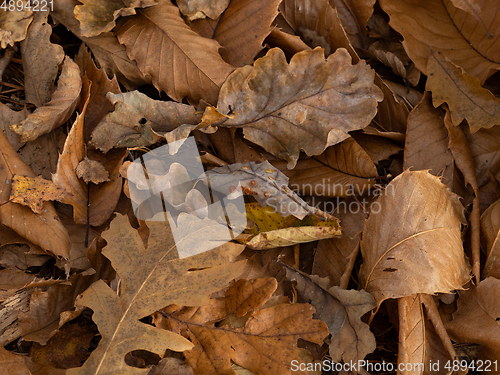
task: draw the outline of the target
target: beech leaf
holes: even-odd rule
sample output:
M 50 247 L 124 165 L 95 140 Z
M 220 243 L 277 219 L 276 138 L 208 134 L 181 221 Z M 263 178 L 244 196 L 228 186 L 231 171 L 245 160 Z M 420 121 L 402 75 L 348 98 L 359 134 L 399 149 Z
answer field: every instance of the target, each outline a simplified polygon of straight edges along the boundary
M 453 193 L 435 177 L 424 171 L 405 171 L 390 183 L 377 201 L 380 205 L 378 212 L 372 212 L 365 223 L 362 234 L 361 249 L 364 261 L 360 270 L 360 279 L 362 287 L 374 296 L 379 306 L 384 299 L 405 297 L 418 293 L 432 294 L 437 293 L 448 293 L 453 290 L 462 288 L 469 280 L 470 266 L 466 263 L 461 238 L 461 224 L 465 223 L 463 209 L 458 196 Z
M 322 48 L 301 52 L 293 56 L 288 65 L 281 49 L 273 48 L 265 56 L 257 60 L 253 67 L 247 66 L 238 69 L 228 77 L 221 90 L 217 109 L 221 114 L 229 116 L 211 125 L 227 127 L 242 127 L 246 138 L 280 158 L 288 161 L 288 168 L 292 169 L 296 165 L 301 148 L 308 155 L 317 155 L 322 153 L 326 147 L 336 144 L 349 137 L 348 131 L 365 128 L 376 114 L 377 102 L 382 100 L 382 92 L 373 83 L 374 73 L 363 61 L 351 66 L 351 58 L 345 49 L 339 49 L 325 61 Z
M 142 369 L 128 366 L 125 362 L 125 356 L 128 352 L 140 349 L 163 355 L 166 349 L 182 351 L 192 348 L 193 344 L 181 336 L 171 332 L 153 327 L 138 321 L 164 306 L 174 304 L 197 306 L 208 302 L 208 295 L 220 289 L 243 271 L 244 261 L 232 263 L 234 259 L 243 249 L 241 245 L 227 243 L 213 250 L 179 260 L 173 236 L 167 221 L 148 222 L 150 233 L 146 249 L 138 232 L 131 227 L 126 216 L 117 214 L 107 231 L 103 232 L 103 238 L 107 241 L 107 245 L 103 250 L 103 254 L 110 259 L 121 280 L 121 292 L 119 296 L 100 279 L 85 291 L 77 302 L 81 306 L 90 307 L 94 312 L 93 317 L 102 336 L 101 341 L 82 367 L 69 369 L 67 375 L 114 374 L 122 373 L 133 374 L 147 374 L 150 369 Z M 182 214 L 189 221 L 202 221 L 191 215 Z M 187 240 L 197 232 L 190 232 L 186 238 L 176 238 L 177 242 Z M 198 237 L 194 240 L 207 243 L 211 239 Z
M 39 108 L 20 123 L 10 126 L 10 129 L 21 135 L 23 142 L 32 141 L 39 137 L 40 135 L 48 133 L 68 120 L 76 107 L 79 99 L 82 83 L 78 66 L 68 57 L 66 57 L 63 64 L 63 69 L 59 78 L 56 91 L 52 95 L 50 102 Z

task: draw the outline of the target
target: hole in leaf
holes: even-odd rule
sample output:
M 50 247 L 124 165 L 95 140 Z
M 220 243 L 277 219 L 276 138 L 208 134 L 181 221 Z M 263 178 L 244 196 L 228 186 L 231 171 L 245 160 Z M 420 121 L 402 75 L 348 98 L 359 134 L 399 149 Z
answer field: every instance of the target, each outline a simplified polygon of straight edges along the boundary
M 143 117 L 142 119 L 138 122 L 142 125 L 146 124 L 147 121 L 146 118 Z

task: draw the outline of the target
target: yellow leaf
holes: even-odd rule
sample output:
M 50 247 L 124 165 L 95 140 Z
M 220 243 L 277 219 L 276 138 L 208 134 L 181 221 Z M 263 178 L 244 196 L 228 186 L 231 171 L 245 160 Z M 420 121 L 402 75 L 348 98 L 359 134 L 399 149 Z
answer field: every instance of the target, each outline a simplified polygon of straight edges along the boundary
M 10 199 L 12 202 L 21 204 L 30 207 L 32 211 L 38 214 L 42 214 L 45 201 L 60 200 L 66 195 L 63 189 L 59 188 L 50 181 L 46 180 L 39 176 L 35 178 L 20 176 L 15 175 L 12 180 L 12 187 Z

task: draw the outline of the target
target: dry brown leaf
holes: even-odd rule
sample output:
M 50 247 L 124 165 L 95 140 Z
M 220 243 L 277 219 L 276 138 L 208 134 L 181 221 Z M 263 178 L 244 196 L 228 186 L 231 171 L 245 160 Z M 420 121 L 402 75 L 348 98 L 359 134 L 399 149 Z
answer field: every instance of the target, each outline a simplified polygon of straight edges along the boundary
M 148 146 L 161 139 L 160 135 L 173 130 L 184 124 L 197 124 L 201 119 L 202 114 L 193 107 L 186 104 L 154 100 L 138 91 L 134 91 L 122 94 L 108 93 L 107 97 L 115 107 L 114 111 L 105 116 L 92 133 L 92 144 L 99 149 L 106 153 L 113 147 L 131 147 Z
M 360 285 L 374 296 L 378 305 L 387 298 L 399 298 L 419 293 L 433 294 L 438 292 L 447 293 L 455 289 L 461 289 L 469 279 L 470 266 L 466 263 L 461 238 L 461 224 L 465 223 L 463 209 L 458 196 L 450 192 L 448 188 L 440 182 L 439 178 L 432 176 L 426 171 L 405 171 L 390 183 L 377 201 L 380 205 L 378 212 L 372 212 L 364 226 L 361 247 L 364 262 L 360 270 Z
M 184 352 L 187 361 L 196 373 L 202 373 L 207 375 L 236 374 L 231 368 L 231 361 L 255 373 L 266 375 L 282 374 L 286 375 L 306 373 L 302 371 L 291 371 L 292 360 L 301 361 L 296 343 L 298 337 L 321 345 L 328 332 L 325 323 L 311 319 L 315 309 L 308 304 L 296 304 L 280 303 L 260 310 L 256 308 L 251 315 L 242 319 L 241 328 L 237 328 L 239 321 L 233 318 L 240 316 L 263 304 L 277 287 L 277 281 L 271 278 L 248 281 L 240 280 L 234 289 L 230 288 L 221 302 L 227 301 L 228 308 L 223 308 L 223 317 L 228 317 L 217 327 L 209 320 L 212 316 L 186 315 L 162 312 L 176 332 L 184 331 L 195 345 L 192 350 Z M 249 294 L 250 303 L 241 298 Z M 255 281 L 262 287 L 256 289 Z M 216 322 L 223 318 L 218 316 Z
M 39 108 L 20 123 L 15 125 L 10 126 L 11 129 L 22 136 L 22 142 L 32 141 L 41 135 L 48 133 L 68 120 L 76 107 L 79 99 L 82 83 L 78 66 L 67 56 L 63 64 L 63 69 L 59 78 L 57 88 L 51 98 L 50 102 Z
M 121 292 L 119 296 L 100 279 L 85 291 L 77 303 L 92 308 L 94 312 L 93 317 L 102 336 L 100 343 L 82 367 L 67 370 L 68 375 L 121 373 L 134 374 L 145 374 L 150 370 L 130 367 L 124 361 L 125 354 L 133 350 L 140 349 L 163 355 L 167 348 L 178 351 L 190 349 L 193 345 L 189 341 L 174 333 L 143 324 L 139 320 L 166 305 L 172 304 L 200 306 L 209 302 L 208 295 L 220 289 L 243 271 L 244 262 L 233 263 L 235 257 L 243 250 L 242 246 L 234 244 L 224 244 L 212 250 L 193 257 L 178 259 L 174 238 L 167 222 L 148 222 L 150 233 L 147 249 L 137 231 L 131 227 L 126 217 L 118 214 L 112 222 L 109 230 L 103 232 L 103 237 L 108 243 L 102 253 L 110 259 L 121 280 Z M 190 237 L 176 238 L 177 242 L 184 241 L 207 242 L 214 238 L 193 238 L 193 234 L 189 233 Z M 177 218 L 196 222 L 202 226 L 206 223 L 189 214 L 182 214 Z
M 217 132 L 209 135 L 210 140 L 216 152 L 216 156 L 230 164 L 239 163 L 244 163 L 252 161 L 256 162 L 266 160 L 263 155 L 258 153 L 252 145 L 247 141 L 245 142 L 241 133 L 236 131 L 236 129 L 219 128 Z
M 84 157 L 84 159 L 76 166 L 75 170 L 77 177 L 83 179 L 85 183 L 91 182 L 95 184 L 98 184 L 109 181 L 109 173 L 101 163 L 97 161 L 89 159 L 88 157 Z
M 193 369 L 185 362 L 186 361 L 181 359 L 170 357 L 165 357 L 157 364 L 149 375 L 194 375 Z
M 492 126 L 500 124 L 500 99 L 498 99 L 488 90 L 481 87 L 479 80 L 475 77 L 468 76 L 459 66 L 457 66 L 447 59 L 439 52 L 433 52 L 429 57 L 427 65 L 427 69 L 428 77 L 426 85 L 426 90 L 432 91 L 433 106 L 437 107 L 446 102 L 450 109 L 452 123 L 457 126 L 466 118 L 472 132 L 475 132 L 482 128 L 491 128 Z
M 442 182 L 452 189 L 453 171 L 453 163 L 452 154 L 448 147 L 449 142 L 447 129 L 444 124 L 444 117 L 440 110 L 434 108 L 431 103 L 430 95 L 427 91 L 421 101 L 411 112 L 408 118 L 408 126 L 406 134 L 406 138 L 403 167 L 405 170 L 411 168 L 414 170 L 428 170 L 434 175 L 443 177 Z
M 361 132 L 355 132 L 350 134 L 356 141 L 370 157 L 373 163 L 378 164 L 380 161 L 388 159 L 392 155 L 398 154 L 403 149 L 395 143 L 388 139 L 377 135 L 372 135 Z
M 33 19 L 32 10 L 24 7 L 24 5 L 18 9 L 16 3 L 12 4 L 16 7 L 15 11 L 8 10 L 9 3 L 5 2 L 7 7 L 0 9 L 0 45 L 1 49 L 5 49 L 9 45 L 14 47 L 14 43 L 24 40 L 26 36 L 28 28 Z
M 455 8 L 451 0 L 442 1 L 438 0 L 431 0 L 424 3 L 418 0 L 381 0 L 380 4 L 382 8 L 390 17 L 390 25 L 404 36 L 403 44 L 410 58 L 421 72 L 428 75 L 427 65 L 432 49 L 442 52 L 445 57 L 465 70 L 467 74 L 477 77 L 482 84 L 496 70 L 500 69 L 500 60 L 499 56 L 500 48 L 500 14 L 497 10 L 497 2 L 493 0 L 482 1 L 480 17 L 488 22 L 486 27 L 475 17 L 460 9 Z M 428 21 L 432 19 L 437 22 Z
M 125 45 L 130 58 L 136 61 L 139 69 L 143 74 L 152 77 L 152 82 L 157 89 L 165 92 L 173 99 L 180 102 L 184 98 L 196 106 L 201 98 L 212 105 L 216 104 L 219 91 L 222 84 L 233 69 L 230 65 L 225 62 L 218 53 L 219 43 L 213 40 L 201 37 L 189 28 L 181 17 L 178 8 L 172 5 L 170 1 L 165 1 L 157 6 L 138 11 L 138 14 L 123 24 L 117 31 L 118 40 Z
M 178 0 L 177 5 L 183 15 L 187 16 L 190 21 L 201 19 L 208 17 L 212 19 L 217 19 L 225 11 L 231 1 L 229 0 Z
M 353 47 L 359 49 L 367 49 L 369 41 L 367 38 L 367 31 L 365 26 L 373 10 L 374 0 L 368 1 L 364 0 L 364 4 L 359 4 L 361 20 L 360 20 L 355 12 L 358 7 L 358 1 L 348 0 L 328 0 L 331 5 L 337 12 L 342 25 L 349 40 Z M 362 23 L 364 18 L 364 26 Z
M 21 53 L 23 64 L 25 96 L 27 101 L 34 104 L 39 107 L 47 103 L 50 99 L 55 89 L 54 83 L 58 72 L 58 67 L 62 62 L 65 56 L 63 48 L 59 45 L 50 42 L 50 37 L 52 33 L 52 28 L 47 22 L 48 12 L 35 12 L 33 21 L 28 30 L 27 37 L 21 44 Z
M 495 364 L 500 356 L 500 326 L 498 322 L 500 321 L 500 280 L 490 277 L 479 283 L 477 287 L 473 286 L 468 290 L 459 292 L 458 307 L 457 311 L 453 315 L 453 320 L 446 324 L 446 328 L 452 337 L 461 342 L 477 343 L 481 345 L 482 349 L 481 354 L 482 358 L 492 360 L 489 370 L 491 374 L 500 374 L 500 370 Z
M 15 175 L 12 179 L 12 188 L 9 200 L 15 203 L 18 203 L 22 205 L 27 206 L 35 213 L 41 215 L 43 211 L 45 201 L 58 200 L 62 200 L 65 195 L 64 191 L 56 186 L 51 181 L 46 180 L 39 176 L 35 178 Z
M 82 5 L 77 5 L 74 10 L 75 17 L 80 23 L 80 29 L 83 36 L 88 37 L 98 36 L 101 33 L 110 31 L 114 28 L 116 18 L 123 16 L 128 16 L 136 14 L 135 8 L 138 7 L 142 8 L 152 6 L 157 4 L 158 0 L 102 0 L 81 0 Z
M 99 69 L 95 66 L 90 53 L 84 44 L 82 44 L 78 54 L 75 58 L 75 62 L 79 65 L 81 73 L 85 75 L 83 81 L 84 85 L 83 92 L 87 92 L 85 86 L 90 83 L 90 97 L 85 114 L 85 140 L 88 141 L 93 130 L 104 117 L 107 114 L 113 110 L 113 105 L 106 98 L 106 94 L 109 92 L 116 94 L 121 92 L 120 87 L 114 75 L 112 79 L 109 79 L 103 69 Z M 80 103 L 79 113 L 81 113 L 83 108 L 84 103 Z
M 482 278 L 493 277 L 500 279 L 500 243 L 499 239 L 500 231 L 500 201 L 497 201 L 487 208 L 481 216 L 481 231 L 485 245 L 484 247 L 487 253 L 487 259 L 485 263 Z
M 277 47 L 281 48 L 287 55 L 293 55 L 297 53 L 302 51 L 312 49 L 297 35 L 293 35 L 286 32 L 276 27 L 274 28 L 266 39 L 266 43 L 271 47 L 269 48 Z
M 329 146 L 336 144 L 349 137 L 348 131 L 364 128 L 375 115 L 377 102 L 382 100 L 381 92 L 373 83 L 373 71 L 363 62 L 350 66 L 350 57 L 346 50 L 340 49 L 325 61 L 322 48 L 295 54 L 288 65 L 282 51 L 276 48 L 269 51 L 266 56 L 256 61 L 254 67 L 246 66 L 235 71 L 226 81 L 222 87 L 217 108 L 219 112 L 228 116 L 212 125 L 228 127 L 243 127 L 245 137 L 280 158 L 288 161 L 288 168 L 292 169 L 296 164 L 301 148 L 310 156 L 320 154 Z
M 373 8 L 376 0 L 343 0 L 343 1 L 352 13 L 354 17 L 355 17 L 360 28 L 366 28 L 369 19 L 373 13 Z
M 21 137 L 10 129 L 9 126 L 16 124 L 24 120 L 28 116 L 28 112 L 25 108 L 23 111 L 14 111 L 4 104 L 0 102 L 0 127 L 3 131 L 9 142 L 16 151 L 22 146 Z
M 0 366 L 2 367 L 2 371 L 11 375 L 33 375 L 26 366 L 23 357 L 15 354 L 6 350 L 3 346 L 0 346 Z
M 385 99 L 379 104 L 377 114 L 374 119 L 374 122 L 382 129 L 389 132 L 393 132 L 406 133 L 407 119 L 409 111 L 403 99 L 399 98 L 378 74 L 376 74 L 375 83 L 382 91 Z
M 227 63 L 238 67 L 246 65 L 251 65 L 255 56 L 263 49 L 263 41 L 268 36 L 272 29 L 271 24 L 278 13 L 279 0 L 232 0 L 218 21 L 205 20 L 194 22 L 192 25 L 193 29 L 203 36 L 210 39 L 215 39 L 223 47 L 220 51 L 221 56 Z
M 58 161 L 56 173 L 52 175 L 52 181 L 58 186 L 64 189 L 70 195 L 61 202 L 73 205 L 73 215 L 74 219 L 77 224 L 86 224 L 88 220 L 91 226 L 99 226 L 109 219 L 115 208 L 121 193 L 122 179 L 119 173 L 119 168 L 126 153 L 121 150 L 117 150 L 110 153 L 105 157 L 98 152 L 93 153 L 91 157 L 94 160 L 102 162 L 109 174 L 109 182 L 92 186 L 87 184 L 77 176 L 76 169 L 81 161 L 83 161 L 86 155 L 86 147 L 84 141 L 84 126 L 83 122 L 85 110 L 78 116 L 66 140 L 63 151 Z M 104 160 L 96 159 L 100 157 Z
M 371 295 L 365 291 L 343 290 L 336 286 L 329 287 L 329 280 L 313 275 L 308 275 L 285 266 L 287 280 L 297 282 L 296 288 L 299 295 L 314 306 L 317 312 L 314 317 L 326 323 L 332 336 L 329 345 L 329 354 L 334 362 L 355 363 L 364 359 L 366 355 L 373 352 L 376 347 L 375 337 L 367 324 L 361 321 L 361 317 L 366 313 L 376 307 L 375 301 Z
M 36 177 L 36 175 L 29 169 L 9 143 L 2 131 L 0 131 L 0 180 L 2 184 L 0 199 L 0 219 L 1 223 L 15 230 L 18 234 L 58 257 L 65 259 L 69 259 L 69 247 L 70 240 L 67 231 L 61 223 L 51 202 L 45 202 L 43 211 L 41 215 L 36 215 L 27 207 L 14 203 L 9 203 L 3 204 L 10 198 L 11 188 L 11 182 L 14 175 L 20 175 L 30 177 Z
M 353 194 L 366 194 L 375 184 L 375 177 L 377 177 L 377 169 L 368 155 L 353 138 L 350 137 L 340 143 L 327 148 L 321 155 L 307 159 L 299 159 L 296 166 L 293 170 L 287 170 L 285 161 L 275 161 L 271 163 L 290 179 L 290 187 L 299 194 L 320 197 L 346 197 Z

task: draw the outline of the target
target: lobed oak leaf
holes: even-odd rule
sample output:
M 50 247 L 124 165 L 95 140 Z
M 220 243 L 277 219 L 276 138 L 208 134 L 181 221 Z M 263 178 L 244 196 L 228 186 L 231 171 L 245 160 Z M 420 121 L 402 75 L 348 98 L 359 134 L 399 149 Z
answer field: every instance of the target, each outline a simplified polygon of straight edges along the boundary
M 288 65 L 282 51 L 274 47 L 266 56 L 257 60 L 253 67 L 247 66 L 238 69 L 228 77 L 221 90 L 217 107 L 217 111 L 224 115 L 233 114 L 211 125 L 227 127 L 242 127 L 246 138 L 280 158 L 288 161 L 288 168 L 292 169 L 296 165 L 301 148 L 308 156 L 321 154 L 328 146 L 334 145 L 349 137 L 348 132 L 366 127 L 375 115 L 377 102 L 382 100 L 381 90 L 373 84 L 374 73 L 363 61 L 355 65 L 350 64 L 351 58 L 345 49 L 339 49 L 325 61 L 322 49 L 301 52 L 293 56 Z
M 489 21 L 482 22 L 472 15 L 461 9 L 455 8 L 451 0 L 444 1 L 436 0 L 427 1 L 423 3 L 417 0 L 382 0 L 380 4 L 382 8 L 390 17 L 390 25 L 404 37 L 403 44 L 410 58 L 422 73 L 429 75 L 427 68 L 428 60 L 432 53 L 431 49 L 439 51 L 453 63 L 463 68 L 468 75 L 475 76 L 482 83 L 500 67 L 500 38 L 500 13 L 496 12 L 497 3 L 493 0 L 482 1 L 480 19 Z M 429 22 L 429 19 L 440 20 L 437 22 Z
M 457 195 L 453 193 L 435 177 L 424 171 L 405 171 L 390 183 L 377 201 L 380 209 L 376 212 L 372 212 L 364 225 L 361 244 L 361 250 L 364 261 L 360 270 L 360 285 L 374 296 L 379 307 L 384 299 L 405 297 L 418 293 L 434 294 L 439 292 L 446 293 L 460 288 L 469 281 L 470 266 L 466 263 L 461 238 L 461 224 L 465 223 L 463 208 Z
M 453 320 L 446 324 L 446 328 L 452 337 L 461 342 L 477 343 L 482 346 L 481 357 L 492 361 L 492 365 L 500 356 L 500 326 L 498 322 L 500 321 L 500 280 L 489 276 L 488 278 L 480 282 L 477 287 L 473 286 L 468 290 L 459 292 L 458 306 L 457 310 L 453 315 Z M 500 374 L 500 368 L 491 366 L 491 374 Z
M 426 85 L 426 90 L 432 91 L 433 106 L 437 107 L 446 102 L 449 106 L 452 123 L 456 126 L 466 119 L 473 133 L 482 128 L 491 128 L 492 126 L 500 124 L 500 99 L 497 99 L 489 90 L 482 88 L 478 79 L 467 75 L 464 70 L 450 61 L 439 52 L 433 52 L 429 57 L 427 65 L 427 69 L 428 77 Z
M 45 201 L 58 200 L 62 200 L 66 194 L 63 189 L 59 188 L 50 181 L 46 180 L 39 176 L 35 178 L 15 175 L 12 179 L 12 188 L 9 200 L 14 203 L 18 203 L 28 207 L 37 214 L 42 214 Z
M 197 105 L 200 99 L 212 104 L 216 103 L 220 87 L 227 77 L 234 69 L 222 59 L 218 52 L 220 45 L 216 41 L 201 37 L 187 26 L 180 15 L 178 8 L 169 1 L 165 1 L 157 6 L 138 11 L 137 15 L 125 22 L 116 32 L 119 42 L 125 45 L 130 58 L 136 61 L 139 69 L 145 76 L 150 76 L 155 87 L 160 91 L 164 91 L 173 99 L 179 102 L 185 97 L 191 103 Z
M 224 374 L 236 374 L 231 367 L 231 361 L 255 373 L 266 375 L 276 374 L 291 375 L 292 360 L 301 361 L 296 343 L 298 338 L 321 344 L 328 333 L 326 326 L 322 321 L 311 319 L 315 309 L 308 304 L 294 304 L 282 303 L 263 309 L 258 310 L 277 288 L 277 281 L 271 278 L 248 281 L 240 280 L 226 292 L 226 296 L 217 310 L 224 313 L 218 315 L 216 321 L 226 318 L 217 326 L 210 320 L 214 315 L 205 316 L 201 314 L 185 315 L 168 312 L 161 312 L 170 324 L 172 330 L 186 334 L 195 345 L 193 349 L 184 352 L 187 361 L 197 374 L 215 375 Z M 244 325 L 239 328 L 232 326 L 230 316 L 244 316 L 248 312 L 252 312 L 243 319 Z M 301 370 L 292 373 L 305 374 Z
M 47 22 L 48 12 L 35 12 L 33 21 L 28 29 L 27 38 L 21 42 L 21 54 L 23 63 L 24 83 L 25 93 L 27 101 L 34 104 L 38 107 L 42 106 L 49 101 L 54 90 L 54 82 L 57 76 L 58 71 L 58 67 L 62 62 L 65 56 L 62 46 L 50 42 L 50 37 L 52 33 L 52 28 Z
M 180 103 L 160 101 L 152 99 L 138 91 L 134 91 L 122 94 L 107 93 L 107 99 L 115 106 L 115 110 L 105 116 L 92 133 L 92 144 L 99 149 L 106 153 L 113 147 L 133 147 L 148 146 L 162 139 L 160 135 L 173 130 L 185 124 L 198 124 L 202 116 L 194 107 Z
M 136 14 L 135 7 L 143 8 L 156 5 L 159 0 L 110 0 L 81 0 L 82 5 L 77 5 L 74 9 L 75 18 L 80 21 L 80 29 L 83 36 L 88 37 L 98 36 L 101 33 L 110 31 L 114 28 L 116 18 L 123 16 L 128 16 Z
M 9 45 L 14 47 L 15 42 L 19 42 L 25 39 L 28 28 L 33 19 L 33 11 L 24 6 L 14 11 L 7 10 L 8 6 L 6 2 L 6 7 L 0 9 L 0 45 L 1 49 L 5 49 Z
M 82 306 L 91 307 L 94 311 L 93 317 L 102 336 L 100 343 L 82 367 L 68 370 L 68 375 L 85 374 L 146 374 L 150 370 L 131 367 L 126 364 L 124 358 L 128 352 L 141 349 L 163 355 L 166 349 L 181 351 L 192 348 L 193 344 L 178 334 L 149 326 L 138 321 L 164 306 L 171 304 L 199 306 L 209 302 L 208 295 L 220 289 L 243 271 L 244 262 L 233 263 L 236 256 L 243 250 L 243 246 L 226 243 L 214 249 L 189 258 L 179 259 L 175 244 L 180 241 L 195 241 L 199 244 L 211 241 L 210 237 L 200 238 L 194 231 L 181 238 L 176 237 L 175 241 L 167 221 L 154 221 L 148 222 L 150 234 L 146 248 L 138 232 L 132 228 L 126 216 L 117 214 L 107 231 L 103 232 L 103 238 L 109 243 L 103 250 L 103 254 L 110 259 L 121 279 L 121 291 L 119 296 L 100 279 L 85 291 L 77 303 Z M 181 214 L 178 219 L 182 218 L 189 223 L 204 225 L 202 221 L 191 215 Z
M 193 29 L 206 38 L 215 39 L 223 47 L 220 51 L 221 56 L 225 61 L 233 66 L 239 67 L 252 64 L 255 57 L 263 48 L 262 44 L 266 38 L 271 32 L 272 28 L 271 24 L 278 14 L 278 10 L 279 0 L 233 0 L 218 20 L 214 21 L 206 19 L 191 23 Z M 240 47 L 245 45 L 245 49 Z
M 78 66 L 68 57 L 66 57 L 63 64 L 63 69 L 59 78 L 56 91 L 52 95 L 50 102 L 37 109 L 19 124 L 11 125 L 10 129 L 22 136 L 22 142 L 33 141 L 41 135 L 48 133 L 68 120 L 76 107 L 79 99 L 82 83 Z
M 229 4 L 231 0 L 178 0 L 177 5 L 183 15 L 187 16 L 190 21 L 201 19 L 208 17 L 212 19 L 216 19 L 225 11 Z

